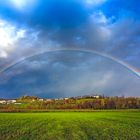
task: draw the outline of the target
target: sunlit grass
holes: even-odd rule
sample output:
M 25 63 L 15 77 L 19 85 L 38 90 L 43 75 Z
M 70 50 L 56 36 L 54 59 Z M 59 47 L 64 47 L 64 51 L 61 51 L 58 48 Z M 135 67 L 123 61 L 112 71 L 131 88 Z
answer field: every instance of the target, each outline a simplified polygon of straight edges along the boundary
M 0 113 L 0 140 L 139 140 L 140 138 L 140 112 L 138 111 L 109 111 L 105 112 L 99 111 L 101 112 L 60 112 L 38 113 Z

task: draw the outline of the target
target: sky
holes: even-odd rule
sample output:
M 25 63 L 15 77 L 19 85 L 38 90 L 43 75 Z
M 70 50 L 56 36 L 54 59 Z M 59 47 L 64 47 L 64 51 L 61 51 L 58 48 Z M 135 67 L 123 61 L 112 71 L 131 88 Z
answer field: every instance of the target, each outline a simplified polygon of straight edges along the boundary
M 140 97 L 140 26 L 140 0 L 0 0 L 0 98 L 16 98 L 25 95 L 31 95 L 46 98 L 57 98 L 96 94 L 111 96 L 133 96 Z

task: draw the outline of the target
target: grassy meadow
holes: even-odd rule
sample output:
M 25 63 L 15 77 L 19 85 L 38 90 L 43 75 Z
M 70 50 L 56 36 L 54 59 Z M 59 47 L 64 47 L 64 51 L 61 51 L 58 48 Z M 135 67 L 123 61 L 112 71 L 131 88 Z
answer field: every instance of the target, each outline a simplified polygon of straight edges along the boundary
M 140 140 L 140 111 L 96 111 L 94 112 L 61 112 L 27 113 L 0 113 L 0 140 Z

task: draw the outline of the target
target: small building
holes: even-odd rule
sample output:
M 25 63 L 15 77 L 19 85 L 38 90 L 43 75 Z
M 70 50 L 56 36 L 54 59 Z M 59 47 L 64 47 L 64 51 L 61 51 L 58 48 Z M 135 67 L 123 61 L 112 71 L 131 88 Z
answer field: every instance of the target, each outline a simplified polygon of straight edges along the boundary
M 94 95 L 93 98 L 99 99 L 101 97 L 98 95 Z
M 44 101 L 44 99 L 37 99 L 40 101 Z
M 16 100 L 12 99 L 14 100 L 7 100 L 6 102 L 7 104 L 11 104 L 16 103 Z
M 68 100 L 70 98 L 64 98 L 64 100 Z
M 0 100 L 0 104 L 6 104 L 6 100 Z
M 50 102 L 54 100 L 51 99 L 46 99 L 46 101 Z

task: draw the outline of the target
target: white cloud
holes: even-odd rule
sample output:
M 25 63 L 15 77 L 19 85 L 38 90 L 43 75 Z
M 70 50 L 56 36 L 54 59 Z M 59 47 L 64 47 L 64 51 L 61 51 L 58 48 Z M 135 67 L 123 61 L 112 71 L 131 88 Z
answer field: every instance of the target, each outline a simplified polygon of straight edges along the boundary
M 7 53 L 4 51 L 0 50 L 0 57 L 5 58 L 7 58 Z
M 36 0 L 9 0 L 12 6 L 13 5 L 17 10 L 24 11 L 24 12 L 27 12 L 28 11 L 27 8 L 30 9 L 32 6 L 34 6 L 36 2 Z M 29 7 L 30 7 L 30 8 Z
M 108 23 L 109 22 L 109 18 L 108 20 L 105 15 L 101 12 L 99 11 L 100 12 L 96 12 L 91 15 L 90 18 L 91 21 L 97 24 L 101 24 L 102 25 L 103 24 L 104 25 Z
M 85 0 L 86 4 L 91 5 L 98 5 L 102 4 L 108 0 Z
M 13 25 L 1 19 L 0 20 L 0 56 L 1 58 L 5 57 L 4 58 L 8 56 L 8 52 L 12 51 L 15 47 L 15 44 L 19 39 L 24 38 L 25 34 L 26 31 L 23 29 L 19 29 Z

